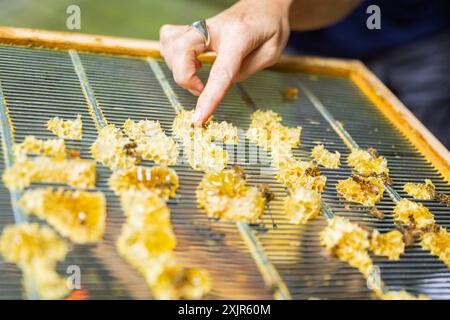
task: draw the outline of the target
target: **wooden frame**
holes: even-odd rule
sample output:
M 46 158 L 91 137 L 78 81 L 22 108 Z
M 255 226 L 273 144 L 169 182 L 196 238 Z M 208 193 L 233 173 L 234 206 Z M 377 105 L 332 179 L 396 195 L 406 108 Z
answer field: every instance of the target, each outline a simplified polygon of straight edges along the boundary
M 434 136 L 395 96 L 364 64 L 357 60 L 329 59 L 313 57 L 283 56 L 273 68 L 278 69 L 292 70 L 344 76 L 349 77 L 387 117 L 433 165 L 444 177 L 446 181 L 450 183 L 450 153 Z M 122 55 L 160 58 L 159 43 L 155 41 L 71 33 L 55 32 L 41 30 L 0 27 L 0 43 L 17 45 L 63 49 L 74 49 L 82 51 Z M 211 53 L 201 55 L 200 59 L 205 62 L 212 62 L 216 56 Z

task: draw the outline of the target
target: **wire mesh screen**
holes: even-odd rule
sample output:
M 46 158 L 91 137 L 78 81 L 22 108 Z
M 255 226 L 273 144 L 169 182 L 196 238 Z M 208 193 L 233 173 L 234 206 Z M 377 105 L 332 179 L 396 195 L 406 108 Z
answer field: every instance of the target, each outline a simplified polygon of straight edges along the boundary
M 285 126 L 303 126 L 301 146 L 293 150 L 296 158 L 308 160 L 311 149 L 320 142 L 332 150 L 338 150 L 344 159 L 349 155 L 349 150 L 308 96 L 300 91 L 298 100 L 286 101 L 280 93 L 288 87 L 306 87 L 344 127 L 362 148 L 375 147 L 388 161 L 396 193 L 406 198 L 401 188 L 405 182 L 421 182 L 426 178 L 431 179 L 440 191 L 449 193 L 450 187 L 433 167 L 348 78 L 295 72 L 262 71 L 240 84 L 232 87 L 216 112 L 215 118 L 232 123 L 244 132 L 249 127 L 251 114 L 258 108 L 274 110 L 283 117 Z M 251 224 L 249 236 L 264 250 L 256 254 L 265 257 L 287 287 L 289 297 L 296 299 L 317 298 L 373 298 L 360 272 L 326 254 L 319 242 L 319 233 L 327 223 L 323 215 L 301 226 L 290 223 L 283 213 L 282 202 L 287 190 L 275 180 L 266 154 L 259 149 L 256 161 L 247 157 L 251 144 L 243 139 L 243 149 L 226 147 L 231 155 L 228 165 L 237 164 L 244 167 L 249 185 L 267 183 L 276 196 L 264 213 L 260 223 Z M 175 198 L 169 201 L 172 221 L 177 239 L 176 256 L 184 266 L 207 268 L 212 277 L 213 289 L 206 299 L 272 299 L 277 287 L 264 276 L 264 268 L 255 256 L 255 250 L 244 238 L 242 231 L 236 223 L 219 221 L 209 217 L 196 206 L 195 190 L 204 173 L 194 171 L 182 160 L 174 167 L 180 179 L 180 187 Z M 15 142 L 21 142 L 27 134 L 42 138 L 51 138 L 52 134 L 44 129 L 46 121 L 53 116 L 72 118 L 81 113 L 83 121 L 83 140 L 71 146 L 80 150 L 82 158 L 91 158 L 89 148 L 98 133 L 81 87 L 69 52 L 1 45 L 0 50 L 0 81 L 10 114 Z M 166 133 L 170 135 L 172 122 L 176 114 L 147 59 L 80 53 L 79 57 L 96 100 L 108 122 L 120 127 L 127 118 L 159 120 Z M 62 274 L 70 264 L 80 265 L 82 288 L 90 299 L 136 298 L 141 300 L 152 297 L 142 278 L 116 251 L 115 243 L 125 219 L 118 199 L 107 186 L 110 169 L 97 165 L 97 188 L 107 196 L 107 225 L 103 241 L 94 245 L 72 245 L 67 259 L 57 267 Z M 404 289 L 412 293 L 425 293 L 436 299 L 450 298 L 450 271 L 439 259 L 422 250 L 418 244 L 408 249 L 398 262 L 374 257 L 386 285 L 393 290 Z M 394 203 L 386 193 L 378 207 L 388 215 L 381 221 L 370 215 L 364 207 L 347 203 L 336 194 L 335 183 L 350 176 L 349 168 L 343 160 L 341 169 L 322 169 L 328 180 L 322 197 L 335 214 L 345 216 L 361 224 L 384 231 L 393 229 L 392 211 Z M 0 298 L 19 298 L 23 297 L 20 269 L 0 259 Z M 187 110 L 195 107 L 195 97 L 176 86 L 163 62 L 156 61 L 179 101 Z M 9 191 L 0 186 L 0 227 L 14 223 Z M 425 205 L 434 213 L 439 224 L 450 228 L 449 208 L 434 201 L 425 201 Z M 2 171 L 5 166 L 3 150 L 0 164 Z M 206 80 L 208 66 L 200 75 Z M 148 167 L 152 162 L 143 162 Z

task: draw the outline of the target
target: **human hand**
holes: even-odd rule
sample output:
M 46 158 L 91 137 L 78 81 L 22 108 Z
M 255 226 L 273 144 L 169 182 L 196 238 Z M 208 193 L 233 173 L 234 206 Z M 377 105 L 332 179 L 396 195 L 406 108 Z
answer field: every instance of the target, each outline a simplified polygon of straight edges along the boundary
M 206 46 L 204 39 L 197 31 L 178 25 L 164 25 L 160 31 L 161 53 L 172 72 L 175 80 L 179 85 L 199 97 L 193 119 L 195 124 L 202 124 L 209 118 L 223 98 L 232 83 L 242 81 L 252 74 L 277 62 L 287 42 L 289 34 L 289 7 L 292 0 L 241 0 L 228 9 L 206 21 L 210 37 L 210 45 Z M 215 51 L 217 56 L 212 66 L 206 86 L 196 74 L 202 65 L 197 56 L 206 51 Z

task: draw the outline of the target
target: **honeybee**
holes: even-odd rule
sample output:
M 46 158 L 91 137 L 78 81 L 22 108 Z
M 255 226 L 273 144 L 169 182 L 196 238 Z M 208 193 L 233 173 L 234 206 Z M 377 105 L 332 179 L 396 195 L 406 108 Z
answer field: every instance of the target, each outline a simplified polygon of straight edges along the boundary
M 307 175 L 313 177 L 319 176 L 321 173 L 319 167 L 316 165 L 309 167 L 305 170 L 305 175 Z
M 413 246 L 417 235 L 415 231 L 415 226 L 412 222 L 406 226 L 404 225 L 396 224 L 397 229 L 403 234 L 403 241 L 405 245 L 405 247 L 409 247 Z
M 389 185 L 393 185 L 393 181 L 391 177 L 390 177 L 388 173 L 384 172 L 380 174 L 372 173 L 374 174 L 362 174 L 355 171 L 352 171 L 352 176 L 353 178 L 357 176 L 364 178 L 372 177 L 376 178 L 380 178 L 383 182 Z M 354 179 L 355 181 L 357 180 L 355 179 Z
M 246 180 L 246 176 L 245 172 L 243 168 L 237 165 L 233 165 L 232 168 L 235 173 L 236 174 L 244 180 Z
M 420 229 L 418 229 L 413 221 L 413 218 L 411 217 L 411 221 L 406 227 L 404 226 L 398 226 L 397 228 L 402 232 L 403 236 L 403 240 L 405 244 L 406 247 L 414 245 L 414 243 L 416 239 L 420 239 L 423 235 L 425 233 L 432 233 L 439 232 L 440 228 L 437 224 L 433 224 L 429 225 L 424 228 Z
M 371 147 L 367 149 L 367 152 L 374 158 L 378 158 L 379 155 L 377 150 L 375 148 Z
M 437 224 L 433 224 L 426 226 L 423 230 L 423 232 L 427 232 L 426 233 L 430 232 L 434 233 L 439 232 L 440 228 Z
M 362 176 L 358 174 L 352 173 L 352 175 L 351 176 L 354 181 L 360 184 L 367 182 L 363 180 L 363 176 Z
M 392 184 L 393 186 L 393 181 L 391 177 L 390 177 L 388 173 L 385 172 L 380 175 L 379 175 L 385 183 L 391 186 Z
M 67 152 L 67 154 L 69 157 L 78 158 L 80 157 L 80 151 L 78 150 L 72 149 L 68 149 Z
M 275 194 L 269 190 L 269 185 L 264 183 L 260 185 L 260 190 L 262 194 L 265 199 L 267 204 L 271 202 L 271 201 L 275 199 Z
M 361 188 L 366 190 L 372 193 L 378 193 L 379 191 L 378 187 L 375 185 L 374 185 L 368 181 L 364 180 L 364 178 L 360 175 L 352 175 L 352 179 L 356 182 L 361 185 Z
M 405 247 L 410 247 L 414 245 L 415 239 L 415 238 L 413 230 L 407 229 L 403 232 L 403 241 L 405 245 Z
M 381 220 L 385 219 L 384 218 L 384 213 L 375 207 L 371 207 L 370 209 L 369 207 L 369 212 L 375 217 Z
M 136 153 L 137 144 L 134 140 L 130 139 L 130 142 L 125 144 L 123 148 L 124 148 L 125 154 L 129 156 L 137 157 L 137 151 Z
M 287 87 L 282 93 L 284 99 L 287 100 L 297 100 L 298 98 L 298 89 L 294 87 Z
M 266 204 L 268 207 L 268 208 L 272 222 L 272 225 L 275 230 L 277 228 L 277 224 L 276 224 L 271 212 L 270 211 L 270 202 L 275 199 L 275 194 L 269 190 L 269 185 L 264 183 L 260 185 L 259 188 L 266 202 Z
M 435 192 L 434 195 L 434 199 L 442 203 L 449 205 L 450 203 L 450 196 L 442 193 Z

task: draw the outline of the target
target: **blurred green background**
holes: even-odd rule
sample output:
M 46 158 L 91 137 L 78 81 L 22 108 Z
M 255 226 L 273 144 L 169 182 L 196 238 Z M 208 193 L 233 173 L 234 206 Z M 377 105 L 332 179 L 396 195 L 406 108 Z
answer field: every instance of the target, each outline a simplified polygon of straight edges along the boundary
M 66 24 L 67 16 L 66 9 L 69 5 L 76 4 L 81 8 L 81 29 L 73 32 L 152 39 L 157 40 L 159 36 L 159 30 L 160 26 L 167 23 L 174 24 L 188 24 L 196 20 L 214 15 L 235 2 L 231 0 L 0 0 L 0 25 L 29 28 L 35 28 L 62 31 L 67 31 Z

